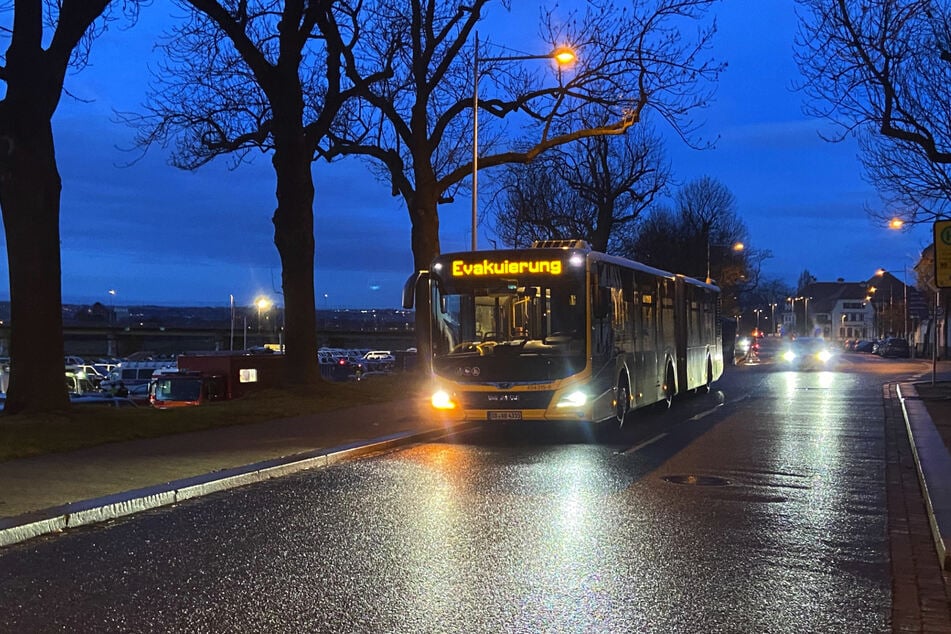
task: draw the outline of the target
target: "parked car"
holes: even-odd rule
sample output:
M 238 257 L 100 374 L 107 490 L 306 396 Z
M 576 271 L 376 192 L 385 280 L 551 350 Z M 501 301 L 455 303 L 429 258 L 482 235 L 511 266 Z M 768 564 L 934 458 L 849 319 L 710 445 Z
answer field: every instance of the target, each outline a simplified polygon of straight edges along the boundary
M 907 340 L 899 337 L 888 337 L 879 346 L 876 353 L 884 358 L 907 358 L 911 355 Z
M 874 342 L 870 340 L 857 340 L 853 346 L 851 350 L 855 352 L 870 353 L 873 351 Z

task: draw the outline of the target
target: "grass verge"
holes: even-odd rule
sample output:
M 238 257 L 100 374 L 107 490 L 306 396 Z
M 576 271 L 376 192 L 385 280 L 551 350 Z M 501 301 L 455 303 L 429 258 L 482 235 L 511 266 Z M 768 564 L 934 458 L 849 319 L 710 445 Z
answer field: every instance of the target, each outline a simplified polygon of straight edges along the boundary
M 129 408 L 116 408 L 93 405 L 75 406 L 68 412 L 35 416 L 16 416 L 0 417 L 0 461 L 43 454 L 67 451 L 113 442 L 163 436 L 218 427 L 255 423 L 413 397 L 419 393 L 419 376 L 412 374 L 393 374 L 384 376 L 374 376 L 358 382 L 342 383 L 324 382 L 313 388 L 294 390 L 269 390 L 253 393 L 239 399 L 192 407 L 167 410 L 156 410 L 149 407 Z

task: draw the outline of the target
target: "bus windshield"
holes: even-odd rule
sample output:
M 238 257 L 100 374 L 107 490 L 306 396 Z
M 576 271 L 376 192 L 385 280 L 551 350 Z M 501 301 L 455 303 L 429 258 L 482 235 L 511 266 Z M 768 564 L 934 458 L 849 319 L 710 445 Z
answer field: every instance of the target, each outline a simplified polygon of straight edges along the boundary
M 583 276 L 572 276 L 553 280 L 534 280 L 524 283 L 517 279 L 497 280 L 490 284 L 457 286 L 448 292 L 438 293 L 434 304 L 436 316 L 434 338 L 435 370 L 459 375 L 457 365 L 475 357 L 480 358 L 480 376 L 464 377 L 483 381 L 543 381 L 568 376 L 584 368 L 585 310 Z M 559 358 L 558 363 L 552 363 L 552 358 Z

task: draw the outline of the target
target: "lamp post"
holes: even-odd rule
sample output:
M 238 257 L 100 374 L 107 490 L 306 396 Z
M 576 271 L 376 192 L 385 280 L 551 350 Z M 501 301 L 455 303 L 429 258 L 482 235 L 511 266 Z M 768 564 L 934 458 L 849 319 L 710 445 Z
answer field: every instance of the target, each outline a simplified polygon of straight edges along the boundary
M 812 330 L 808 320 L 808 302 L 811 297 L 803 297 L 804 303 L 804 326 L 810 328 L 810 330 L 806 332 L 806 336 L 810 336 Z
M 727 248 L 736 253 L 742 252 L 745 248 L 744 243 L 738 241 L 731 244 L 711 244 L 709 237 L 709 231 L 707 231 L 706 258 L 706 283 L 710 284 L 712 282 L 711 275 L 711 247 L 714 246 L 720 248 Z
M 907 267 L 903 267 L 901 270 L 902 274 L 903 294 L 903 336 L 907 341 L 908 335 L 908 312 L 907 289 L 907 280 L 906 275 Z M 874 275 L 882 277 L 887 273 L 893 273 L 898 271 L 896 270 L 887 270 L 883 268 L 879 268 Z
M 117 321 L 115 316 L 114 299 L 117 293 L 116 289 L 110 289 L 107 291 L 110 296 L 110 317 L 109 322 L 112 323 Z
M 795 330 L 801 335 L 806 336 L 809 334 L 807 330 L 803 330 L 808 327 L 808 302 L 811 297 L 801 296 L 796 297 L 788 297 L 786 300 L 790 302 L 792 309 L 794 323 L 796 326 Z M 795 308 L 796 302 L 803 299 L 804 305 L 804 310 L 803 323 L 800 325 L 798 321 Z
M 257 318 L 258 332 L 261 333 L 261 314 L 262 310 L 267 311 L 272 304 L 271 300 L 268 298 L 263 296 L 259 296 L 255 301 L 255 305 L 257 309 Z
M 775 309 L 777 306 L 777 302 L 770 302 L 771 314 L 771 327 L 773 330 L 773 335 L 777 334 L 776 331 L 775 313 Z
M 477 175 L 478 169 L 478 120 L 479 98 L 478 83 L 480 62 L 487 62 L 554 59 L 561 67 L 574 61 L 576 56 L 572 50 L 566 47 L 562 47 L 543 55 L 525 55 L 494 57 L 479 57 L 479 32 L 475 32 L 475 48 L 473 60 L 473 143 L 472 168 L 471 251 L 477 250 L 478 181 Z

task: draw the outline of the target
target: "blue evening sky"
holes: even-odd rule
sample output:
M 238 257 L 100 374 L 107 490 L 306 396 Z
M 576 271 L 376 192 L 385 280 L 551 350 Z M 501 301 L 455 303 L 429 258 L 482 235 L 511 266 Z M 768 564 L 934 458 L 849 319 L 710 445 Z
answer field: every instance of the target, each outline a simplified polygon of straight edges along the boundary
M 232 294 L 238 304 L 248 304 L 262 292 L 280 301 L 280 262 L 273 240 L 274 179 L 269 156 L 259 155 L 253 163 L 230 172 L 222 159 L 191 174 L 168 166 L 162 148 L 152 148 L 144 159 L 126 168 L 131 131 L 113 120 L 113 111 L 137 110 L 143 100 L 148 73 L 158 58 L 152 49 L 167 3 L 148 6 L 141 22 L 131 30 L 112 29 L 93 46 L 92 66 L 66 80 L 74 99 L 65 95 L 54 119 L 58 162 L 63 182 L 62 213 L 63 298 L 66 303 L 99 301 L 114 304 L 227 305 Z M 826 123 L 806 118 L 800 110 L 802 96 L 791 88 L 799 73 L 792 59 L 792 43 L 796 27 L 793 0 L 731 0 L 714 6 L 720 24 L 714 55 L 728 64 L 712 106 L 696 117 L 704 121 L 703 136 L 719 139 L 715 150 L 693 151 L 671 135 L 667 147 L 676 179 L 681 183 L 706 175 L 718 179 L 736 195 L 738 213 L 750 228 L 750 245 L 774 253 L 764 266 L 765 276 L 781 278 L 792 286 L 805 268 L 821 281 L 868 279 L 879 266 L 896 271 L 913 264 L 920 250 L 930 242 L 928 227 L 898 233 L 873 224 L 864 209 L 881 205 L 873 189 L 862 180 L 854 143 L 828 144 L 816 134 Z M 317 307 L 398 308 L 402 284 L 412 269 L 409 220 L 403 204 L 357 160 L 330 165 L 315 163 L 316 283 Z M 464 194 L 453 204 L 440 206 L 442 249 L 446 251 L 467 249 L 471 208 Z M 537 12 L 532 3 L 521 0 L 506 24 L 522 25 L 512 37 L 523 48 L 530 48 Z M 0 260 L 0 297 L 8 297 L 6 259 Z M 480 34 L 501 42 L 506 33 L 480 25 Z M 480 172 L 480 191 L 487 187 L 492 171 Z

